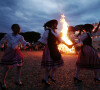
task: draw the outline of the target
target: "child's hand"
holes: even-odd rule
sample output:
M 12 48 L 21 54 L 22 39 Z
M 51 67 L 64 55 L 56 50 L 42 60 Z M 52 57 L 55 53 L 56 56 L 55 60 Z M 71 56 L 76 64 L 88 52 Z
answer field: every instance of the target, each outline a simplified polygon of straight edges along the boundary
M 72 48 L 73 45 L 69 45 L 65 43 L 65 44 L 69 49 Z
M 68 45 L 69 50 L 71 48 L 72 48 L 73 45 Z

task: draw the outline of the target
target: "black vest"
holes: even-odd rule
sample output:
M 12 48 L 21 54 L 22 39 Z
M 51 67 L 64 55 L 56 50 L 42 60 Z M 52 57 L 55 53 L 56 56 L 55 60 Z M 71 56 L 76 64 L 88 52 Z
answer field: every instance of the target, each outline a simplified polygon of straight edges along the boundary
M 88 37 L 87 38 L 83 40 L 83 46 L 81 48 L 82 54 L 85 55 L 84 51 L 83 50 L 84 45 L 88 45 L 92 47 L 93 49 L 92 44 L 92 40 L 90 35 L 89 34 L 88 32 L 87 35 Z
M 87 33 L 88 37 L 84 40 L 83 41 L 83 45 L 87 45 L 92 46 L 92 40 L 90 35 L 88 34 L 90 33 Z
M 58 49 L 57 44 L 57 40 L 59 43 L 59 40 L 52 34 L 51 30 L 49 30 L 48 39 L 48 46 L 50 53 L 51 58 L 55 61 L 57 61 L 61 59 L 61 55 Z

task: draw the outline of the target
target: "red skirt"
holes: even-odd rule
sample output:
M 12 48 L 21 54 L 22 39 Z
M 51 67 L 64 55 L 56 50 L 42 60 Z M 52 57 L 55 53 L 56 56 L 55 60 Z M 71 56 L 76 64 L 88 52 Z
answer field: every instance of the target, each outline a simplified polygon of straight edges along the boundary
M 51 58 L 50 53 L 48 46 L 47 44 L 44 49 L 42 59 L 41 66 L 44 68 L 49 69 L 53 68 L 57 68 L 64 65 L 64 63 L 62 58 L 62 56 L 60 60 L 56 61 L 55 61 Z
M 81 68 L 92 69 L 100 69 L 100 59 L 95 49 L 87 45 L 85 45 L 84 47 L 83 45 L 83 50 L 84 54 L 83 55 L 82 50 L 80 50 L 77 62 L 76 63 L 77 67 Z
M 0 63 L 0 66 L 12 66 L 10 67 L 15 66 L 22 66 L 23 64 L 23 56 L 20 50 L 18 49 L 15 50 L 11 48 L 6 48 L 6 49 Z

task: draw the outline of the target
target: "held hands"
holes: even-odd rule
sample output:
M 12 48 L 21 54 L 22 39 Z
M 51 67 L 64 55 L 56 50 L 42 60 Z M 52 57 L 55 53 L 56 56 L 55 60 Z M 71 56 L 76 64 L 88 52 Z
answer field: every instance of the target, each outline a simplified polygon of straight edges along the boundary
M 65 44 L 69 49 L 72 48 L 73 45 L 69 45 L 65 43 Z
M 72 48 L 73 44 L 71 45 L 69 45 L 65 42 L 63 42 L 69 49 Z
M 73 45 L 68 45 L 69 50 L 71 48 L 72 48 Z

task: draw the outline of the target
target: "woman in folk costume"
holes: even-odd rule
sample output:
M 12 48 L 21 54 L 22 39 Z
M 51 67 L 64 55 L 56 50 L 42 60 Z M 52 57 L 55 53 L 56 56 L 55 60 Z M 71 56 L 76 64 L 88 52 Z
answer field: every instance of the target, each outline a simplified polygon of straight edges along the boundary
M 1 40 L 0 43 L 0 47 L 2 47 L 3 43 L 7 42 L 7 47 L 2 58 L 1 59 L 0 66 L 3 66 L 4 69 L 3 69 L 1 81 L 1 87 L 2 89 L 6 89 L 7 88 L 6 85 L 5 81 L 8 71 L 10 68 L 10 67 L 17 66 L 17 73 L 16 84 L 21 86 L 22 84 L 21 80 L 20 79 L 21 72 L 21 68 L 23 64 L 23 56 L 21 52 L 18 47 L 19 44 L 21 43 L 24 47 L 29 46 L 29 43 L 24 40 L 23 36 L 19 35 L 21 29 L 19 25 L 17 24 L 13 24 L 11 28 L 13 32 L 14 33 L 9 33 L 4 36 Z
M 35 45 L 39 43 L 45 44 L 45 47 L 43 53 L 41 65 L 44 69 L 45 67 L 45 72 L 44 79 L 41 81 L 44 83 L 48 86 L 50 85 L 48 82 L 48 78 L 50 78 L 54 83 L 55 81 L 54 77 L 53 77 L 55 72 L 57 68 L 64 65 L 64 63 L 61 55 L 59 51 L 57 46 L 59 42 L 60 44 L 61 42 L 65 44 L 66 46 L 67 44 L 62 40 L 61 39 L 59 36 L 60 35 L 57 35 L 56 31 L 58 23 L 58 21 L 54 19 L 55 20 L 51 20 L 45 23 L 44 26 L 44 31 L 43 35 L 38 41 Z M 51 75 L 50 73 L 51 71 Z
M 94 80 L 96 81 L 100 81 L 100 79 L 98 75 L 98 72 L 100 72 L 100 59 L 96 51 L 93 47 L 92 44 L 92 40 L 91 35 L 92 37 L 95 33 L 95 31 L 96 33 L 99 27 L 100 23 L 100 21 L 97 27 L 94 31 L 93 33 L 92 31 L 94 27 L 93 25 L 89 24 L 87 24 L 83 25 L 82 30 L 85 32 L 80 36 L 79 40 L 76 41 L 72 46 L 81 42 L 82 44 L 81 49 L 79 53 L 78 58 L 76 62 L 76 71 L 74 79 L 74 81 L 82 82 L 82 80 L 80 80 L 78 76 L 79 76 L 80 69 L 84 69 L 83 68 L 90 70 L 94 70 L 95 77 Z

